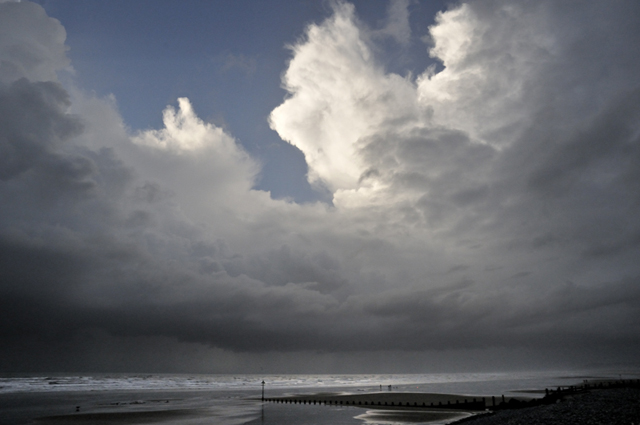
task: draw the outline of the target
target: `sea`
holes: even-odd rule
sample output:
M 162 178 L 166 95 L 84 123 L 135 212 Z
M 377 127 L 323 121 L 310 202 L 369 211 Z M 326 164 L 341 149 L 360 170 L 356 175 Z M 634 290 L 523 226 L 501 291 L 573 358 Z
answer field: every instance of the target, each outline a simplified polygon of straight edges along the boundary
M 476 373 L 317 375 L 240 375 L 136 374 L 78 374 L 0 375 L 0 424 L 18 425 L 23 424 L 154 424 L 287 425 L 359 425 L 444 424 L 449 422 L 420 416 L 385 415 L 354 406 L 336 406 L 262 403 L 262 397 L 273 397 L 296 394 L 333 393 L 354 394 L 383 391 L 457 394 L 472 397 L 511 396 L 542 397 L 545 389 L 581 384 L 587 381 L 619 379 L 639 379 L 639 370 L 607 369 L 609 370 Z

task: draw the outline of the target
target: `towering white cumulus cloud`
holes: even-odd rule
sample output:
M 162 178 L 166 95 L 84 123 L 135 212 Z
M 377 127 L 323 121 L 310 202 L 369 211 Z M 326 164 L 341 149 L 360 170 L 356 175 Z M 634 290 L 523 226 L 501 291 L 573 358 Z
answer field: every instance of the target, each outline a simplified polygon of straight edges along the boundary
M 638 198 L 637 185 L 630 183 L 638 171 L 632 160 L 623 160 L 626 151 L 636 158 L 638 146 L 638 83 L 632 69 L 638 70 L 637 49 L 637 5 L 627 1 L 605 6 L 597 2 L 584 3 L 579 11 L 555 1 L 528 3 L 477 1 L 462 4 L 439 14 L 428 38 L 430 55 L 443 63 L 442 71 L 427 70 L 414 80 L 389 73 L 376 64 L 366 31 L 358 23 L 349 4 L 337 5 L 334 16 L 318 26 L 310 25 L 306 38 L 293 47 L 294 55 L 283 81 L 291 96 L 271 114 L 272 129 L 303 151 L 310 166 L 310 181 L 321 181 L 334 191 L 334 203 L 340 211 L 377 223 L 377 232 L 407 232 L 424 241 L 426 258 L 439 250 L 447 254 L 451 275 L 466 276 L 476 282 L 465 286 L 467 313 L 476 308 L 486 311 L 488 299 L 512 306 L 514 313 L 526 304 L 545 305 L 561 281 L 580 282 L 571 291 L 612 289 L 639 293 L 628 286 L 638 275 L 638 266 L 628 261 L 634 241 L 622 228 L 631 225 L 633 235 L 640 230 L 629 200 Z M 409 311 L 411 291 L 405 301 L 380 313 L 398 318 L 404 317 L 402 305 Z M 438 268 L 433 264 L 422 270 L 426 282 L 450 280 L 431 274 Z M 512 279 L 519 279 L 519 284 L 502 293 Z M 598 314 L 612 319 L 604 306 Z M 602 208 L 604 201 L 616 208 Z M 632 322 L 638 324 L 637 311 Z
M 168 105 L 163 114 L 164 129 L 142 131 L 131 139 L 138 148 L 129 154 L 137 158 L 138 166 L 145 170 L 145 174 L 162 183 L 164 187 L 170 188 L 181 201 L 182 207 L 185 212 L 191 211 L 200 219 L 207 221 L 207 215 L 219 209 L 221 200 L 230 207 L 237 203 L 245 206 L 247 201 L 241 201 L 249 194 L 259 170 L 259 164 L 248 155 L 235 139 L 213 124 L 206 123 L 197 117 L 188 99 L 178 98 L 178 111 Z
M 234 140 L 221 129 L 209 124 L 205 123 L 196 116 L 188 99 L 179 97 L 178 102 L 179 108 L 178 112 L 169 105 L 163 114 L 163 122 L 166 129 L 144 131 L 133 140 L 137 143 L 168 150 L 180 152 L 195 151 L 214 146 L 217 152 L 225 155 L 229 159 L 240 156 L 240 150 L 235 144 Z
M 362 31 L 354 22 L 354 8 L 351 4 L 342 3 L 335 5 L 335 15 L 321 25 L 312 25 L 307 29 L 306 41 L 292 47 L 294 55 L 283 78 L 284 87 L 291 93 L 291 97 L 271 113 L 271 126 L 283 138 L 302 150 L 309 165 L 309 181 L 323 183 L 332 191 L 357 188 L 367 169 L 359 154 L 361 140 L 376 133 L 384 123 L 393 122 L 402 127 L 404 120 L 414 118 L 417 112 L 415 102 L 416 94 L 412 82 L 397 75 L 387 74 L 379 67 Z
M 528 150 L 534 155 L 568 144 L 612 104 L 624 90 L 635 90 L 634 76 L 621 58 L 629 56 L 629 44 L 611 43 L 612 35 L 590 28 L 583 28 L 578 20 L 597 19 L 598 15 L 621 19 L 633 6 L 624 2 L 608 9 L 597 4 L 586 5 L 577 13 L 552 2 L 517 4 L 498 2 L 470 2 L 439 14 L 430 32 L 430 54 L 445 66 L 441 73 L 428 70 L 414 81 L 389 73 L 378 67 L 367 44 L 368 38 L 354 18 L 351 5 L 337 5 L 334 16 L 319 26 L 311 25 L 305 40 L 292 48 L 295 54 L 282 81 L 292 96 L 271 114 L 272 127 L 284 138 L 302 150 L 309 163 L 311 181 L 321 181 L 334 191 L 334 202 L 339 206 L 394 204 L 431 229 L 472 219 L 489 223 L 502 213 L 486 203 L 510 205 L 517 198 L 533 201 L 531 196 L 522 197 L 534 180 L 525 173 L 544 174 L 528 168 L 545 167 L 545 161 L 538 157 L 524 158 Z M 601 72 L 616 74 L 615 80 L 594 78 Z M 522 164 L 519 175 L 510 175 L 518 163 Z M 590 52 L 584 47 L 589 41 L 596 48 Z
M 638 2 L 584 1 L 578 9 L 561 1 L 515 2 L 467 1 L 439 14 L 429 34 L 411 34 L 406 1 L 393 2 L 383 30 L 369 29 L 359 22 L 353 5 L 338 1 L 328 19 L 309 26 L 292 50 L 282 83 L 290 94 L 270 115 L 271 128 L 303 152 L 309 166 L 309 180 L 332 191 L 333 205 L 303 205 L 275 200 L 253 187 L 260 166 L 227 131 L 199 119 L 186 97 L 164 111 L 164 128 L 128 134 L 112 102 L 64 90 L 54 74 L 66 66 L 63 27 L 32 3 L 0 3 L 0 28 L 15 28 L 0 43 L 0 337 L 0 365 L 8 370 L 42 368 L 131 369 L 153 365 L 181 370 L 257 372 L 279 364 L 281 354 L 296 371 L 335 371 L 341 364 L 356 365 L 363 356 L 384 366 L 391 351 L 416 371 L 426 363 L 454 367 L 450 359 L 501 368 L 514 355 L 513 364 L 551 358 L 560 365 L 610 358 L 635 361 L 640 333 L 640 210 L 640 85 L 640 12 Z M 377 59 L 376 41 L 391 36 L 402 45 L 424 37 L 424 54 L 442 63 L 413 77 L 388 72 Z M 154 356 L 160 347 L 178 355 L 167 361 Z

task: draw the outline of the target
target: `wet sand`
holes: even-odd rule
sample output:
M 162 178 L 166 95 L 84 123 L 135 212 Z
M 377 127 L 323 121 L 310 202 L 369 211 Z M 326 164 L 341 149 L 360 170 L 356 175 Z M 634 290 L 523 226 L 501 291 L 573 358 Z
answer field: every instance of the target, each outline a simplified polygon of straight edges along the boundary
M 216 391 L 190 391 L 85 391 L 42 393 L 13 393 L 0 395 L 0 425 L 15 425 L 40 424 L 44 425 L 115 424 L 208 424 L 237 425 L 244 424 L 260 416 L 262 402 L 248 399 L 248 392 Z
M 165 410 L 125 412 L 91 413 L 79 413 L 64 415 L 59 415 L 40 417 L 35 419 L 35 423 L 47 423 L 61 425 L 69 423 L 70 424 L 88 423 L 95 424 L 115 424 L 148 423 L 161 422 L 169 420 L 183 420 L 191 417 L 200 416 L 204 413 L 194 409 L 177 409 L 175 410 Z
M 463 425 L 543 425 L 582 425 L 590 423 L 623 424 L 640 424 L 640 390 L 628 388 L 594 390 L 569 396 L 556 404 L 490 413 L 475 409 L 451 409 L 446 406 L 472 401 L 474 397 L 449 394 L 396 392 L 380 392 L 353 394 L 338 392 L 329 392 L 309 394 L 281 394 L 275 398 L 278 402 L 261 402 L 254 392 L 215 392 L 211 391 L 158 393 L 102 392 L 3 395 L 0 399 L 1 424 L 77 425 L 82 424 L 197 424 L 324 425 L 442 423 L 453 423 L 460 419 Z M 422 403 L 441 406 L 437 408 L 421 407 Z M 487 408 L 492 402 L 486 397 Z
M 440 411 L 428 410 L 420 411 L 416 410 L 412 411 L 402 410 L 369 410 L 362 414 L 355 417 L 367 423 L 382 424 L 389 424 L 408 423 L 406 424 L 435 422 L 440 423 L 451 423 L 455 421 L 467 418 L 472 416 L 470 413 L 457 411 Z
M 345 408 L 346 407 L 354 409 L 353 418 L 366 423 L 384 424 L 413 423 L 426 423 L 431 422 L 446 423 L 469 417 L 485 410 L 482 397 L 477 397 L 451 394 L 400 392 L 384 392 L 378 392 L 357 394 L 328 392 L 322 393 L 285 395 L 278 397 L 271 397 L 265 398 L 266 402 L 280 405 L 284 408 L 321 406 L 325 409 Z M 361 409 L 362 413 L 358 414 L 356 409 Z
M 97 391 L 89 392 L 4 394 L 0 399 L 1 424 L 17 424 L 68 425 L 91 424 L 103 425 L 116 424 L 227 424 L 232 425 L 249 424 L 272 425 L 345 425 L 375 423 L 423 423 L 431 421 L 447 422 L 468 416 L 467 412 L 442 408 L 435 411 L 408 408 L 407 403 L 447 404 L 465 400 L 463 395 L 390 392 L 351 394 L 336 392 L 328 393 L 287 395 L 281 392 L 279 398 L 295 399 L 299 403 L 262 403 L 257 392 L 199 391 L 152 392 L 121 392 Z M 301 402 L 312 397 L 316 399 L 316 405 Z M 331 405 L 320 404 L 318 398 L 335 403 Z M 380 408 L 374 408 L 369 404 L 381 402 Z M 359 404 L 366 402 L 370 405 Z
M 361 408 L 366 411 L 354 417 L 368 423 L 426 423 L 430 422 L 445 423 L 458 423 L 466 425 L 566 425 L 602 424 L 623 425 L 640 424 L 640 388 L 614 388 L 612 389 L 592 389 L 585 392 L 567 395 L 554 404 L 510 410 L 489 411 L 491 404 L 490 398 L 485 398 L 487 409 L 447 409 L 457 401 L 461 404 L 465 396 L 448 394 L 387 392 L 360 394 L 328 393 L 294 395 L 272 398 L 272 402 L 286 404 L 282 408 L 292 407 L 290 403 L 302 407 L 313 405 L 321 405 L 325 408 L 348 406 L 354 408 Z M 466 396 L 466 401 L 472 401 L 473 397 Z M 442 407 L 432 408 L 431 403 Z M 480 401 L 480 397 L 475 398 Z

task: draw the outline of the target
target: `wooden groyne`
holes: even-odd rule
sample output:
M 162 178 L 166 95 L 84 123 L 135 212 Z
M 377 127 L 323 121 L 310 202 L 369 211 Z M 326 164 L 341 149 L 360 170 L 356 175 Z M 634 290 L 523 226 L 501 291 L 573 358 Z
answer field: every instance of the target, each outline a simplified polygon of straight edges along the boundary
M 354 406 L 367 408 L 412 410 L 417 409 L 437 409 L 471 411 L 484 411 L 486 407 L 486 398 L 468 398 L 452 395 L 443 394 L 409 393 L 395 392 L 391 393 L 377 392 L 378 393 L 354 394 L 326 394 L 300 395 L 264 398 L 265 402 L 292 404 L 301 404 L 339 406 Z
M 266 402 L 289 404 L 323 405 L 334 406 L 350 406 L 375 409 L 430 410 L 456 410 L 474 412 L 490 410 L 492 411 L 522 408 L 556 403 L 566 397 L 592 390 L 612 388 L 640 388 L 640 380 L 619 380 L 611 381 L 585 382 L 579 385 L 558 387 L 554 389 L 544 389 L 545 397 L 532 399 L 521 397 L 511 397 L 499 396 L 473 398 L 450 394 L 413 393 L 395 392 L 379 392 L 360 394 L 344 394 L 326 393 L 303 395 L 296 395 L 262 398 Z

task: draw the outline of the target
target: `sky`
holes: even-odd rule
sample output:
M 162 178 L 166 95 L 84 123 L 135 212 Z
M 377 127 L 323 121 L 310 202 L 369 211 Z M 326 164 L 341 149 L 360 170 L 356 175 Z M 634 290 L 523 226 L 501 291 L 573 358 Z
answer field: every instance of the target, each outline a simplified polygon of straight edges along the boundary
M 263 373 L 428 373 L 639 366 L 640 332 L 640 2 L 475 0 L 452 2 L 405 0 L 377 1 L 101 1 L 43 0 L 0 3 L 0 358 L 0 372 Z

